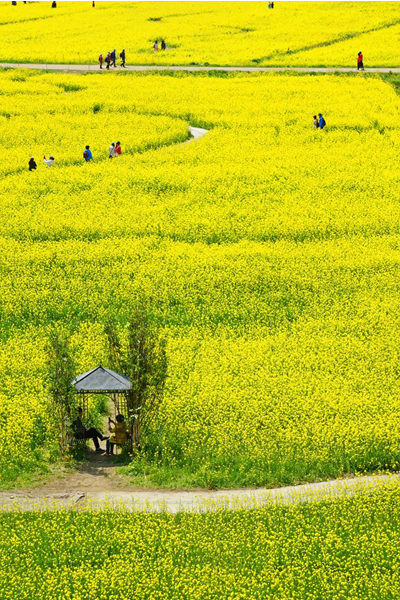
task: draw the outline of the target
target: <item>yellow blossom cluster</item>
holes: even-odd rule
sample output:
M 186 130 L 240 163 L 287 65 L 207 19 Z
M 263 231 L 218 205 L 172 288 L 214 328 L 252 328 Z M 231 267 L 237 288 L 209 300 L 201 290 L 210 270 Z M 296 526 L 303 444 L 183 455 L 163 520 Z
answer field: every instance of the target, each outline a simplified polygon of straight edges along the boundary
M 221 600 L 258 598 L 268 600 L 348 600 L 371 600 L 400 597 L 400 581 L 398 565 L 400 548 L 400 495 L 398 486 L 370 495 L 361 495 L 336 501 L 286 506 L 270 506 L 253 510 L 228 512 L 220 509 L 203 514 L 159 514 L 119 512 L 11 512 L 0 516 L 0 564 L 1 596 L 3 600 L 59 600 L 130 600 L 137 597 L 146 600 Z
M 0 62 L 80 63 L 95 64 L 100 52 L 105 53 L 116 48 L 118 61 L 120 51 L 125 47 L 128 64 L 230 65 L 329 66 L 356 66 L 357 53 L 362 49 L 367 66 L 400 66 L 398 49 L 400 22 L 397 2 L 276 2 L 274 9 L 268 9 L 268 2 L 95 2 L 67 2 L 59 1 L 55 10 L 49 2 L 19 2 L 13 7 L 10 2 L 0 2 Z M 155 52 L 153 48 L 154 41 L 166 41 L 167 50 Z
M 165 397 L 151 434 L 152 452 L 142 454 L 157 472 L 152 483 L 165 483 L 163 467 L 190 472 L 193 484 L 210 486 L 273 484 L 399 466 L 398 349 L 400 345 L 398 300 L 399 244 L 398 212 L 400 100 L 390 85 L 375 77 L 267 75 L 209 76 L 114 75 L 110 78 L 9 71 L 0 74 L 5 135 L 0 132 L 0 144 L 5 153 L 12 133 L 19 144 L 0 165 L 0 289 L 2 392 L 0 407 L 0 469 L 28 464 L 35 449 L 48 447 L 55 442 L 46 392 L 43 388 L 46 333 L 52 323 L 70 329 L 77 366 L 82 372 L 105 360 L 103 324 L 110 315 L 124 323 L 138 298 L 145 298 L 150 315 L 167 336 L 169 373 Z M 27 166 L 32 147 L 56 154 L 58 164 L 29 172 Z M 106 147 L 120 123 L 120 140 L 125 151 L 122 159 L 108 160 Z M 83 164 L 81 143 L 72 142 L 82 131 L 96 152 L 94 163 Z M 208 128 L 210 132 L 199 141 L 182 145 L 189 124 Z M 324 131 L 312 130 L 312 115 L 322 111 L 328 124 Z M 136 472 L 149 465 L 135 463 Z

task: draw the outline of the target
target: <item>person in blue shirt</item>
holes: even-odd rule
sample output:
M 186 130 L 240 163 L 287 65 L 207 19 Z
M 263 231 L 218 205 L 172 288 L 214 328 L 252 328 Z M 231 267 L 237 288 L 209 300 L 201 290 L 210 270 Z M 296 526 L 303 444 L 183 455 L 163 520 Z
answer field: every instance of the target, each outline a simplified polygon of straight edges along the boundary
M 89 145 L 87 145 L 84 151 L 83 156 L 86 162 L 93 160 L 93 156 L 91 151 Z
M 110 66 L 112 66 L 116 67 L 116 50 L 114 49 L 111 53 L 111 61 Z
M 325 127 L 326 123 L 324 118 L 320 112 L 318 115 L 319 119 L 318 124 L 319 122 L 319 128 L 322 129 Z

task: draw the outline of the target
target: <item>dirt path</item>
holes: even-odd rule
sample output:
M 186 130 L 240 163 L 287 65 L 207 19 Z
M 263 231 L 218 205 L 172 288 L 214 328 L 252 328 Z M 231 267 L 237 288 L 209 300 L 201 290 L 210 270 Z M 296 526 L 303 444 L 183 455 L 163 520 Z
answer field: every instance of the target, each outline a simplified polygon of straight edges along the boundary
M 87 493 L 129 491 L 134 491 L 138 489 L 127 484 L 124 478 L 118 476 L 116 472 L 118 467 L 113 461 L 113 458 L 100 453 L 96 453 L 92 448 L 87 453 L 87 459 L 81 463 L 77 469 L 64 477 L 52 479 L 40 487 L 22 490 L 21 493 L 25 494 L 32 497 L 42 497 L 50 494 L 83 492 Z M 104 441 L 101 446 L 106 446 Z
M 291 505 L 306 502 L 331 501 L 338 498 L 371 493 L 398 485 L 400 478 L 399 474 L 344 479 L 271 489 L 262 488 L 219 491 L 189 491 L 139 490 L 131 491 L 121 488 L 113 491 L 109 489 L 103 491 L 65 490 L 52 493 L 45 487 L 36 490 L 0 493 L 0 512 L 5 511 L 20 510 L 24 511 L 41 510 L 120 510 L 132 512 L 158 512 L 163 511 L 174 513 L 182 511 L 203 512 L 221 509 L 234 510 L 245 510 L 275 504 Z M 108 486 L 112 481 L 107 474 L 103 480 L 104 475 L 99 475 L 99 481 L 106 481 Z M 95 472 L 85 475 L 93 486 L 98 485 L 89 478 L 96 477 Z M 75 482 L 84 481 L 75 478 Z M 120 483 L 114 482 L 117 487 Z M 74 481 L 72 477 L 69 482 Z
M 225 66 L 168 66 L 160 65 L 154 66 L 142 65 L 128 66 L 124 68 L 119 67 L 108 71 L 105 69 L 100 70 L 98 65 L 65 64 L 0 63 L 0 67 L 7 68 L 19 68 L 58 71 L 85 72 L 89 71 L 93 72 L 106 73 L 118 71 L 188 71 L 192 72 L 211 71 L 244 72 L 281 72 L 288 71 L 304 73 L 332 73 L 337 72 L 348 73 L 357 72 L 357 68 L 347 67 L 253 67 L 239 66 L 235 67 Z M 380 67 L 378 68 L 366 68 L 364 73 L 400 73 L 400 67 Z

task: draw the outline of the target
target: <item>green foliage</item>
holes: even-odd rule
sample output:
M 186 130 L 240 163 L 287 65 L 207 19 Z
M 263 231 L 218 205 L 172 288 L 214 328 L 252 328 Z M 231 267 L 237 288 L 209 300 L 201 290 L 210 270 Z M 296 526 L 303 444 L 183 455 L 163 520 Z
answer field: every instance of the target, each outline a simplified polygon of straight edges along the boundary
M 49 394 L 51 396 L 55 410 L 54 413 L 55 425 L 59 430 L 59 438 L 61 455 L 66 456 L 68 449 L 68 444 L 67 437 L 72 415 L 72 409 L 74 402 L 74 391 L 71 385 L 75 371 L 74 363 L 70 351 L 68 341 L 66 334 L 52 327 L 48 334 L 46 374 L 45 384 Z
M 124 332 L 121 333 L 113 321 L 108 321 L 105 327 L 109 345 L 110 361 L 112 368 L 128 377 L 132 382 L 132 388 L 128 395 L 131 430 L 134 434 L 134 442 L 136 447 L 140 446 L 141 430 L 146 430 L 157 414 L 158 407 L 163 395 L 167 373 L 166 340 L 159 335 L 143 305 L 139 304 L 132 312 Z M 133 427 L 136 420 L 137 426 Z

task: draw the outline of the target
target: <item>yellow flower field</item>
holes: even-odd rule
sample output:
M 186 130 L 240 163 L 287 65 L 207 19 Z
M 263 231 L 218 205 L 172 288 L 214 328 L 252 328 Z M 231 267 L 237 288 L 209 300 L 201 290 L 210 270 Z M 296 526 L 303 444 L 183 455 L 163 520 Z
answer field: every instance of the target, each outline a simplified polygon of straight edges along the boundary
M 44 512 L 28 513 L 14 512 L 0 515 L 0 566 L 1 592 L 3 600 L 59 600 L 129 600 L 133 598 L 165 600 L 228 600 L 232 599 L 301 600 L 377 600 L 398 598 L 400 593 L 399 565 L 400 539 L 400 499 L 398 486 L 370 496 L 359 496 L 326 503 L 274 506 L 247 511 L 214 510 L 207 514 L 130 514 L 126 512 Z
M 97 2 L 94 9 L 91 2 L 60 2 L 53 10 L 50 2 L 18 2 L 16 6 L 11 6 L 11 2 L 0 2 L 0 62 L 81 63 L 96 64 L 100 52 L 117 50 L 117 55 L 125 47 L 128 64 L 208 64 L 212 65 L 355 66 L 358 51 L 363 50 L 367 66 L 400 66 L 398 53 L 400 17 L 397 2 L 276 2 L 274 10 L 268 10 L 268 2 Z M 168 47 L 165 52 L 153 52 L 153 42 L 164 38 Z
M 11 479 L 40 459 L 55 456 L 51 411 L 43 386 L 46 336 L 51 323 L 70 330 L 76 362 L 82 373 L 106 358 L 103 324 L 111 314 L 124 323 L 137 300 L 144 297 L 149 311 L 168 339 L 169 376 L 164 401 L 140 461 L 135 459 L 130 472 L 150 485 L 176 485 L 184 476 L 186 485 L 217 486 L 275 484 L 381 469 L 399 468 L 400 410 L 398 399 L 399 320 L 398 299 L 399 252 L 399 98 L 391 85 L 376 77 L 249 75 L 226 76 L 92 75 L 42 74 L 12 70 L 0 73 L 1 104 L 0 227 L 1 402 L 0 470 Z M 208 128 L 210 132 L 198 142 L 183 145 L 189 124 Z M 123 150 L 122 159 L 108 160 L 107 147 L 119 135 Z M 322 111 L 328 124 L 324 131 L 312 130 L 312 115 Z M 86 142 L 94 149 L 95 161 L 86 165 L 81 155 Z M 56 165 L 48 169 L 40 159 L 51 152 L 56 158 Z M 27 171 L 32 154 L 38 161 L 38 171 Z

